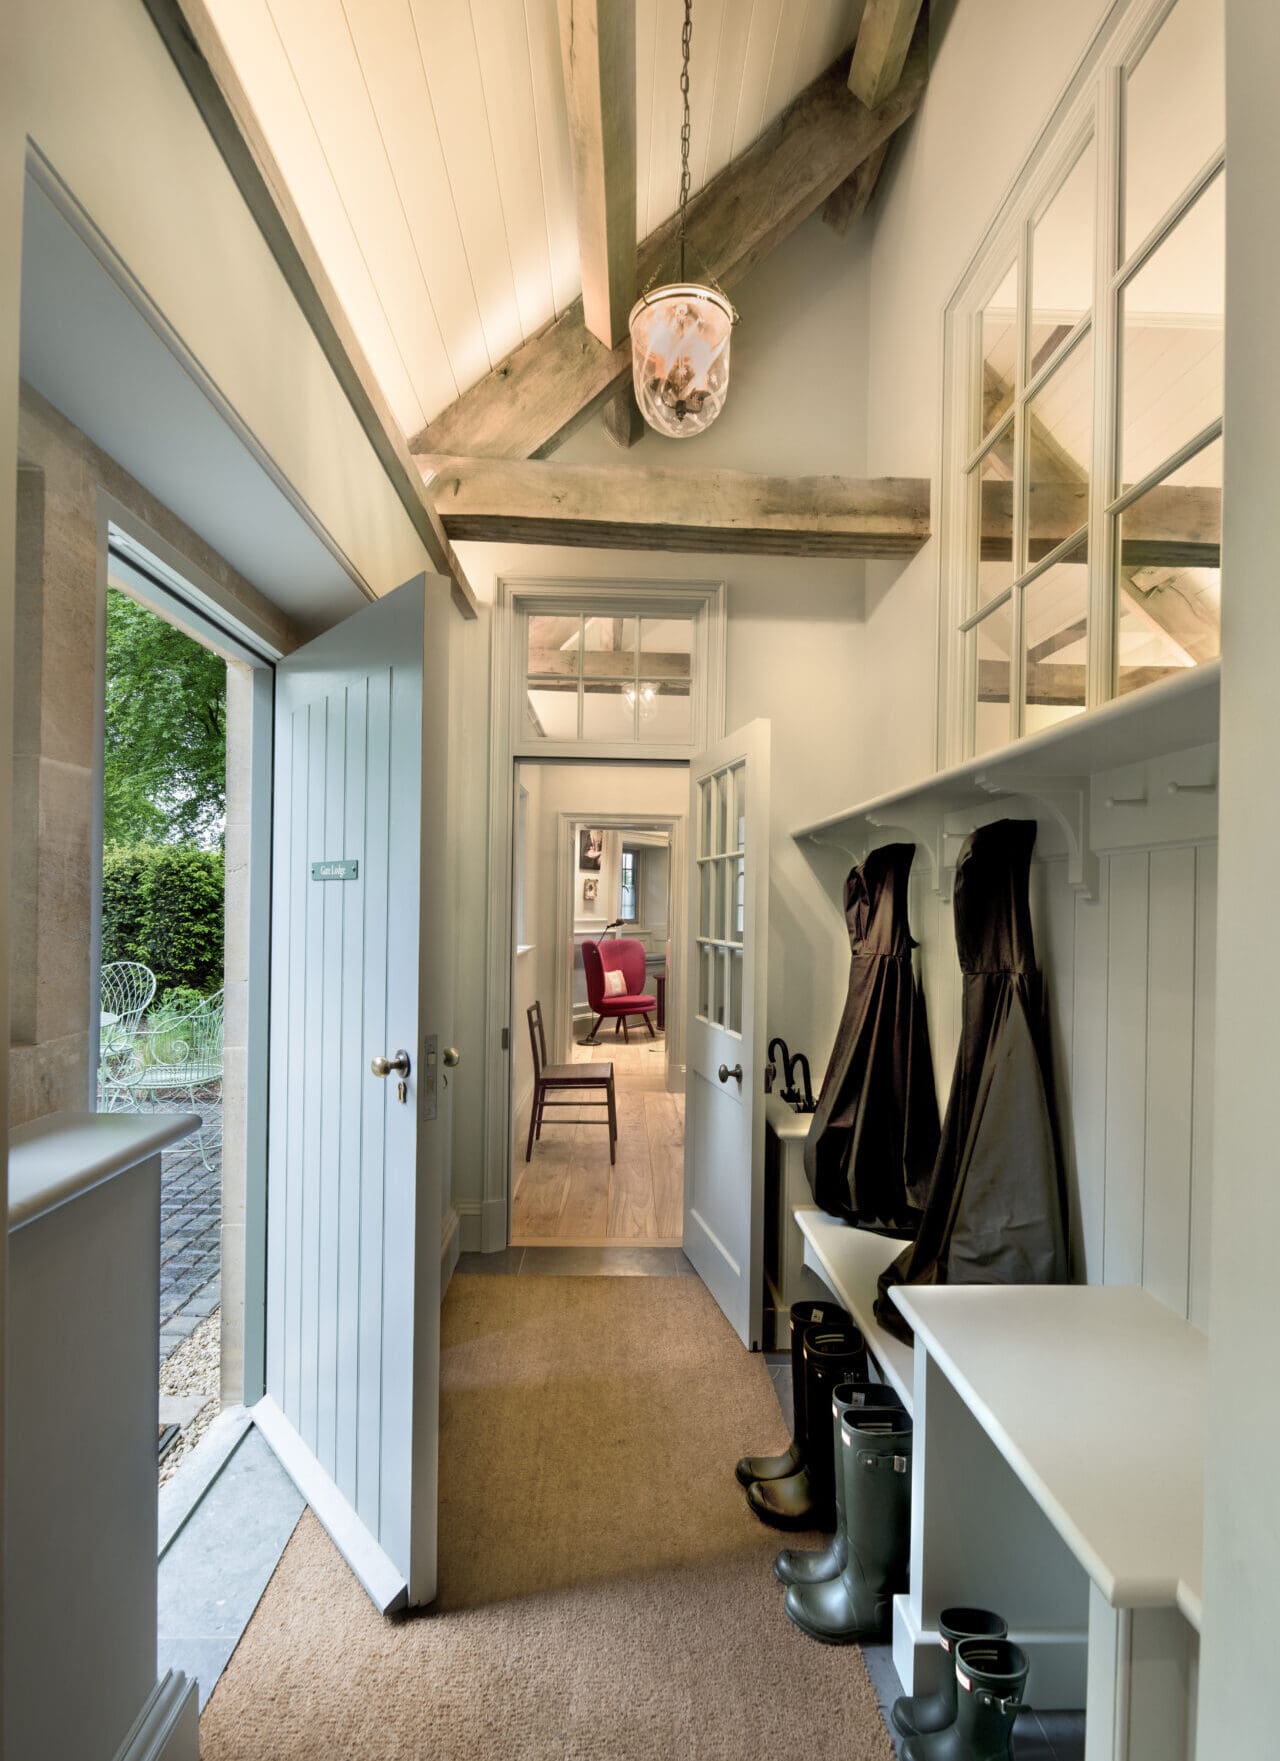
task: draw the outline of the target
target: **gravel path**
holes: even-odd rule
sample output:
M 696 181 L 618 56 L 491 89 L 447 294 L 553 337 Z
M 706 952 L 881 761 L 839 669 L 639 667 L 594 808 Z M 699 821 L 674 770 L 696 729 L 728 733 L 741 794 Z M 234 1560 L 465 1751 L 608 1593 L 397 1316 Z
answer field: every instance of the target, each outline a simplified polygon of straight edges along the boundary
M 184 1401 L 204 1396 L 203 1403 L 159 1464 L 159 1482 L 162 1486 L 173 1475 L 183 1458 L 193 1449 L 218 1413 L 220 1405 L 220 1311 L 219 1307 L 200 1322 L 190 1336 L 174 1349 L 160 1368 L 159 1383 L 162 1422 L 165 1418 L 165 1398 Z

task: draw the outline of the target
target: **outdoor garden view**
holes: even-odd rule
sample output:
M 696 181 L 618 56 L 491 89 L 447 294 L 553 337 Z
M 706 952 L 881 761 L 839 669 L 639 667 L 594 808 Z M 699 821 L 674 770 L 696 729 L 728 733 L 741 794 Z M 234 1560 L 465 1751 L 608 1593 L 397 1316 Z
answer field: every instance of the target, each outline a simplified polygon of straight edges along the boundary
M 171 1110 L 199 1113 L 202 1130 L 163 1155 L 160 1292 L 160 1477 L 166 1479 L 218 1412 L 219 1387 L 224 878 L 226 770 L 226 662 L 125 594 L 113 587 L 108 594 L 105 695 L 101 1038 L 97 1104 L 101 1110 Z

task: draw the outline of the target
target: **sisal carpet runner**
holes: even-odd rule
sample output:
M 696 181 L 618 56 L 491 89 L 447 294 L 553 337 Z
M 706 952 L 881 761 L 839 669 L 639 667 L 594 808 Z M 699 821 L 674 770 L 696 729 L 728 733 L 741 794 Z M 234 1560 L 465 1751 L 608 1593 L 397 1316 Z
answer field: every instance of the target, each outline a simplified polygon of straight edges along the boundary
M 787 1441 L 764 1361 L 746 1354 L 697 1279 L 455 1276 L 444 1307 L 439 1602 L 431 1612 L 381 1619 L 313 1516 L 306 1512 L 200 1724 L 203 1761 L 624 1761 L 753 1761 L 770 1756 L 810 1761 L 891 1761 L 892 1752 L 859 1651 L 814 1644 L 787 1623 L 770 1565 L 782 1538 L 750 1517 L 732 1467 L 743 1450 L 783 1449 Z

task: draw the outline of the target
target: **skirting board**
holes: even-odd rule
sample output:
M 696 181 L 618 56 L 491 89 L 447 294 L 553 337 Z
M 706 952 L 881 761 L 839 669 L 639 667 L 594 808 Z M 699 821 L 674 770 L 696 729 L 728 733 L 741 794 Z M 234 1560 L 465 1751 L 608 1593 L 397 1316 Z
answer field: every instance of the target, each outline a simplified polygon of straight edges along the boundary
M 1025 1652 L 1029 1663 L 1027 1701 L 1039 1709 L 1076 1711 L 1085 1707 L 1088 1670 L 1088 1648 L 1086 1631 L 1029 1632 L 1014 1630 L 1009 1635 Z M 911 1608 L 910 1596 L 902 1593 L 894 1598 L 893 1631 L 893 1662 L 906 1694 L 927 1693 L 936 1690 L 945 1664 L 938 1633 L 918 1626 Z
M 199 1761 L 197 1682 L 181 1672 L 170 1670 L 157 1684 L 136 1722 L 117 1754 L 117 1761 Z
M 407 1579 L 358 1519 L 340 1489 L 303 1443 L 273 1398 L 268 1395 L 255 1404 L 250 1414 L 280 1462 L 382 1614 L 397 1612 L 407 1601 Z
M 440 1281 L 441 1298 L 442 1302 L 461 1253 L 461 1227 L 458 1211 L 451 1206 L 446 1214 L 442 1229 Z
M 507 1198 L 503 1196 L 479 1202 L 461 1202 L 456 1207 L 460 1219 L 461 1239 L 461 1251 L 465 1253 L 500 1251 L 508 1245 L 507 1230 Z

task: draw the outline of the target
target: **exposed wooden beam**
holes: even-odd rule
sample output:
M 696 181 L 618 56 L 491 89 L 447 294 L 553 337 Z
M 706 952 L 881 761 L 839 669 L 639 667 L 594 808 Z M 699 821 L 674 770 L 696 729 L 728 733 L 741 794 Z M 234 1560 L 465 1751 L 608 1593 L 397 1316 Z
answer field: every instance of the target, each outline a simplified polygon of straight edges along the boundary
M 827 198 L 822 210 L 822 220 L 842 236 L 847 232 L 851 224 L 865 213 L 875 193 L 891 144 L 891 139 L 886 141 L 867 159 Z
M 640 439 L 645 427 L 644 421 L 635 398 L 632 382 L 629 376 L 605 405 L 602 413 L 604 428 L 610 439 L 621 448 L 628 449 Z
M 578 652 L 576 647 L 566 649 L 530 647 L 527 668 L 528 675 L 546 678 L 578 678 Z M 592 650 L 584 659 L 584 677 L 600 680 L 633 679 L 635 671 L 635 653 L 629 650 Z M 659 653 L 644 651 L 641 674 L 647 681 L 682 680 L 688 683 L 690 676 L 690 656 L 687 652 Z
M 570 142 L 583 294 L 583 318 L 587 331 L 611 349 L 625 338 L 636 286 L 636 76 L 634 0 L 559 0 L 561 51 L 570 128 Z
M 1085 667 L 1081 665 L 1049 665 L 1028 668 L 1026 702 L 1031 705 L 1084 708 L 1085 703 Z M 978 665 L 978 701 L 1003 704 L 1008 704 L 1010 675 L 1008 661 L 996 658 L 983 658 Z M 1152 665 L 1124 670 L 1124 687 L 1127 692 L 1185 671 L 1183 667 Z
M 901 77 L 921 9 L 922 0 L 867 0 L 855 44 L 848 80 L 849 91 L 871 109 L 876 108 L 895 90 Z
M 1215 486 L 1161 485 L 1140 498 L 1123 516 L 1121 562 L 1125 568 L 1162 567 L 1219 567 L 1220 555 L 1221 490 Z M 1029 494 L 1029 550 L 1031 561 L 1039 560 L 1088 522 L 1088 489 L 1085 483 L 1051 481 L 1032 484 Z M 988 480 L 982 487 L 982 556 L 985 561 L 1009 560 L 1012 540 L 1012 483 Z
M 612 548 L 690 551 L 751 552 L 776 555 L 897 558 L 914 554 L 929 537 L 929 483 L 921 479 L 854 479 L 836 476 L 773 477 L 725 469 L 603 467 L 528 461 L 436 457 L 421 460 L 433 502 L 451 539 L 544 544 L 588 544 Z
M 895 132 L 918 105 L 927 75 L 927 48 L 922 38 L 913 44 L 901 82 L 887 101 L 874 111 L 864 107 L 846 91 L 842 60 L 811 84 L 762 135 L 690 201 L 687 222 L 693 262 L 727 289 L 737 284 Z M 425 428 L 411 443 L 413 453 L 516 458 L 543 457 L 608 399 L 631 371 L 629 345 L 610 350 L 587 331 L 580 301 L 509 356 Z M 679 217 L 673 216 L 642 242 L 637 263 L 637 284 L 674 268 Z
M 203 0 L 143 0 L 147 10 L 288 285 L 435 568 L 451 579 L 454 603 L 466 618 L 477 617 L 477 602 L 465 574 L 426 497 L 403 436 L 291 196 L 288 187 Z

